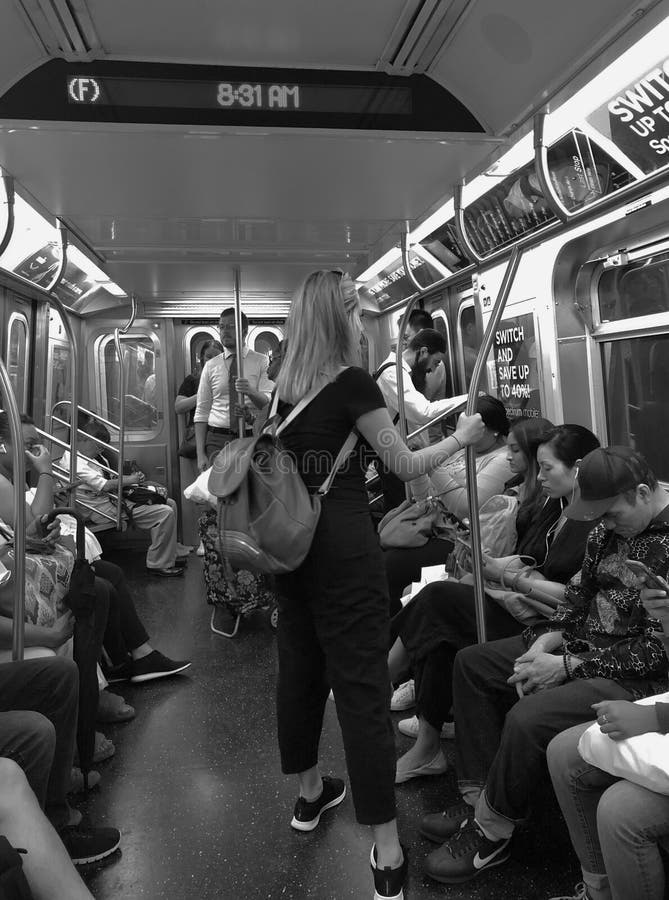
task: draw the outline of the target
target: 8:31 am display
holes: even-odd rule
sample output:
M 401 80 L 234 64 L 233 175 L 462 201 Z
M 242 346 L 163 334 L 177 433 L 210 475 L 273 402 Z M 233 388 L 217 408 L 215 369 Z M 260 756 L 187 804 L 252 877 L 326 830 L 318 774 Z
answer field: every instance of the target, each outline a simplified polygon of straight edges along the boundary
M 300 85 L 273 84 L 259 83 L 254 84 L 248 83 L 224 83 L 218 83 L 217 102 L 221 107 L 230 108 L 293 110 L 300 110 Z

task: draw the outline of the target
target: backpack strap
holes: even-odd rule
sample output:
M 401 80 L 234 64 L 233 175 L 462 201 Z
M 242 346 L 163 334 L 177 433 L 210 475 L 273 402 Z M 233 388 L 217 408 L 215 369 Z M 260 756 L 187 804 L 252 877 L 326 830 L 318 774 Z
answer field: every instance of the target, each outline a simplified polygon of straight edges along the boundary
M 377 381 L 383 372 L 387 369 L 391 367 L 396 366 L 396 361 L 389 361 L 380 366 L 372 376 L 375 381 Z M 397 425 L 400 417 L 398 412 L 393 419 L 393 425 Z
M 357 444 L 359 436 L 354 428 L 348 435 L 337 456 L 329 474 L 316 493 L 321 496 L 326 496 L 331 488 L 336 475 Z

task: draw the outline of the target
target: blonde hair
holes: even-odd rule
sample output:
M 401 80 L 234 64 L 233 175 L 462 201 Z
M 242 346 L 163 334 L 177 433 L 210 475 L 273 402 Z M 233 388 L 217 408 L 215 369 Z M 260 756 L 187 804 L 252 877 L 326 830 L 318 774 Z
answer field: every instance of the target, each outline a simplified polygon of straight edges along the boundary
M 362 331 L 357 290 L 348 276 L 338 272 L 320 270 L 309 275 L 294 297 L 286 324 L 285 338 L 287 346 L 277 380 L 277 391 L 282 400 L 294 404 L 314 388 L 323 386 L 336 378 L 343 366 L 360 365 L 360 336 Z

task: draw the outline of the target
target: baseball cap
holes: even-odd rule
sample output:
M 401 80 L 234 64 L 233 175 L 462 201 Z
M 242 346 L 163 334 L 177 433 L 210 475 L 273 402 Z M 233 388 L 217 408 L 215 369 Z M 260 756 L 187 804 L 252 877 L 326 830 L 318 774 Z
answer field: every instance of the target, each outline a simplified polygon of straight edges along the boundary
M 578 482 L 580 490 L 580 498 L 565 508 L 564 513 L 566 517 L 580 521 L 592 521 L 603 516 L 621 494 L 629 490 L 635 490 L 639 484 L 655 484 L 655 479 L 643 456 L 631 448 L 621 446 L 594 449 L 584 457 L 580 463 L 578 471 Z

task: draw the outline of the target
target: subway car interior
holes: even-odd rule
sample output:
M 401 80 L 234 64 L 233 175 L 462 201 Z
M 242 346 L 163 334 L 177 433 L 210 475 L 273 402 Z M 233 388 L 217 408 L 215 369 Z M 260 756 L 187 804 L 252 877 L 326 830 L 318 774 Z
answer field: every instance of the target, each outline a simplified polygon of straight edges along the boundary
M 239 339 L 242 313 L 248 321 L 245 345 L 267 364 L 280 359 L 292 300 L 310 272 L 346 273 L 358 288 L 362 326 L 360 365 L 371 374 L 402 349 L 410 311 L 426 310 L 445 345 L 443 380 L 434 401 L 469 393 L 467 412 L 474 412 L 480 390 L 502 401 L 511 426 L 529 418 L 585 426 L 605 445 L 625 445 L 643 454 L 662 486 L 669 478 L 669 282 L 669 0 L 341 0 L 337 2 L 207 0 L 4 0 L 0 5 L 0 403 L 8 423 L 0 451 L 16 460 L 13 485 L 0 455 L 0 474 L 10 491 L 45 483 L 30 448 L 45 447 L 53 466 L 54 504 L 71 507 L 99 543 L 103 559 L 118 566 L 149 645 L 175 666 L 171 676 L 108 682 L 117 665 L 104 646 L 98 661 L 109 708 L 96 725 L 94 788 L 71 795 L 85 822 L 120 830 L 117 850 L 77 869 L 94 898 L 293 900 L 355 900 L 372 896 L 369 829 L 358 822 L 350 796 L 310 834 L 289 828 L 296 780 L 282 773 L 277 740 L 277 599 L 253 574 L 233 610 L 215 601 L 230 572 L 224 560 L 195 551 L 217 515 L 183 495 L 199 474 L 197 453 L 179 455 L 198 427 L 174 403 L 196 379 L 204 350 L 223 338 L 218 316 L 228 309 Z M 459 801 L 453 736 L 440 742 L 447 771 L 396 786 L 398 830 L 410 864 L 404 892 L 374 897 L 522 898 L 570 896 L 582 872 L 548 777 L 537 786 L 533 813 L 515 832 L 509 862 L 465 883 L 439 883 L 424 873 L 423 860 L 434 847 L 417 830 L 421 817 Z M 30 550 L 26 518 L 14 504 L 15 519 L 0 524 L 16 537 L 17 562 L 1 617 L 13 618 L 3 660 L 16 666 L 28 650 Z M 154 533 L 122 512 L 123 477 L 162 487 L 175 503 L 140 506 L 173 514 L 178 556 L 152 563 Z M 117 504 L 99 515 L 81 496 L 76 455 L 93 433 L 107 466 L 102 477 Z M 320 751 L 324 769 L 345 777 L 346 761 L 335 703 L 326 703 Z M 390 711 L 398 758 L 414 744 L 398 724 L 414 713 Z M 455 431 L 458 417 L 439 415 L 427 432 L 433 444 Z M 371 513 L 380 494 L 370 479 Z

